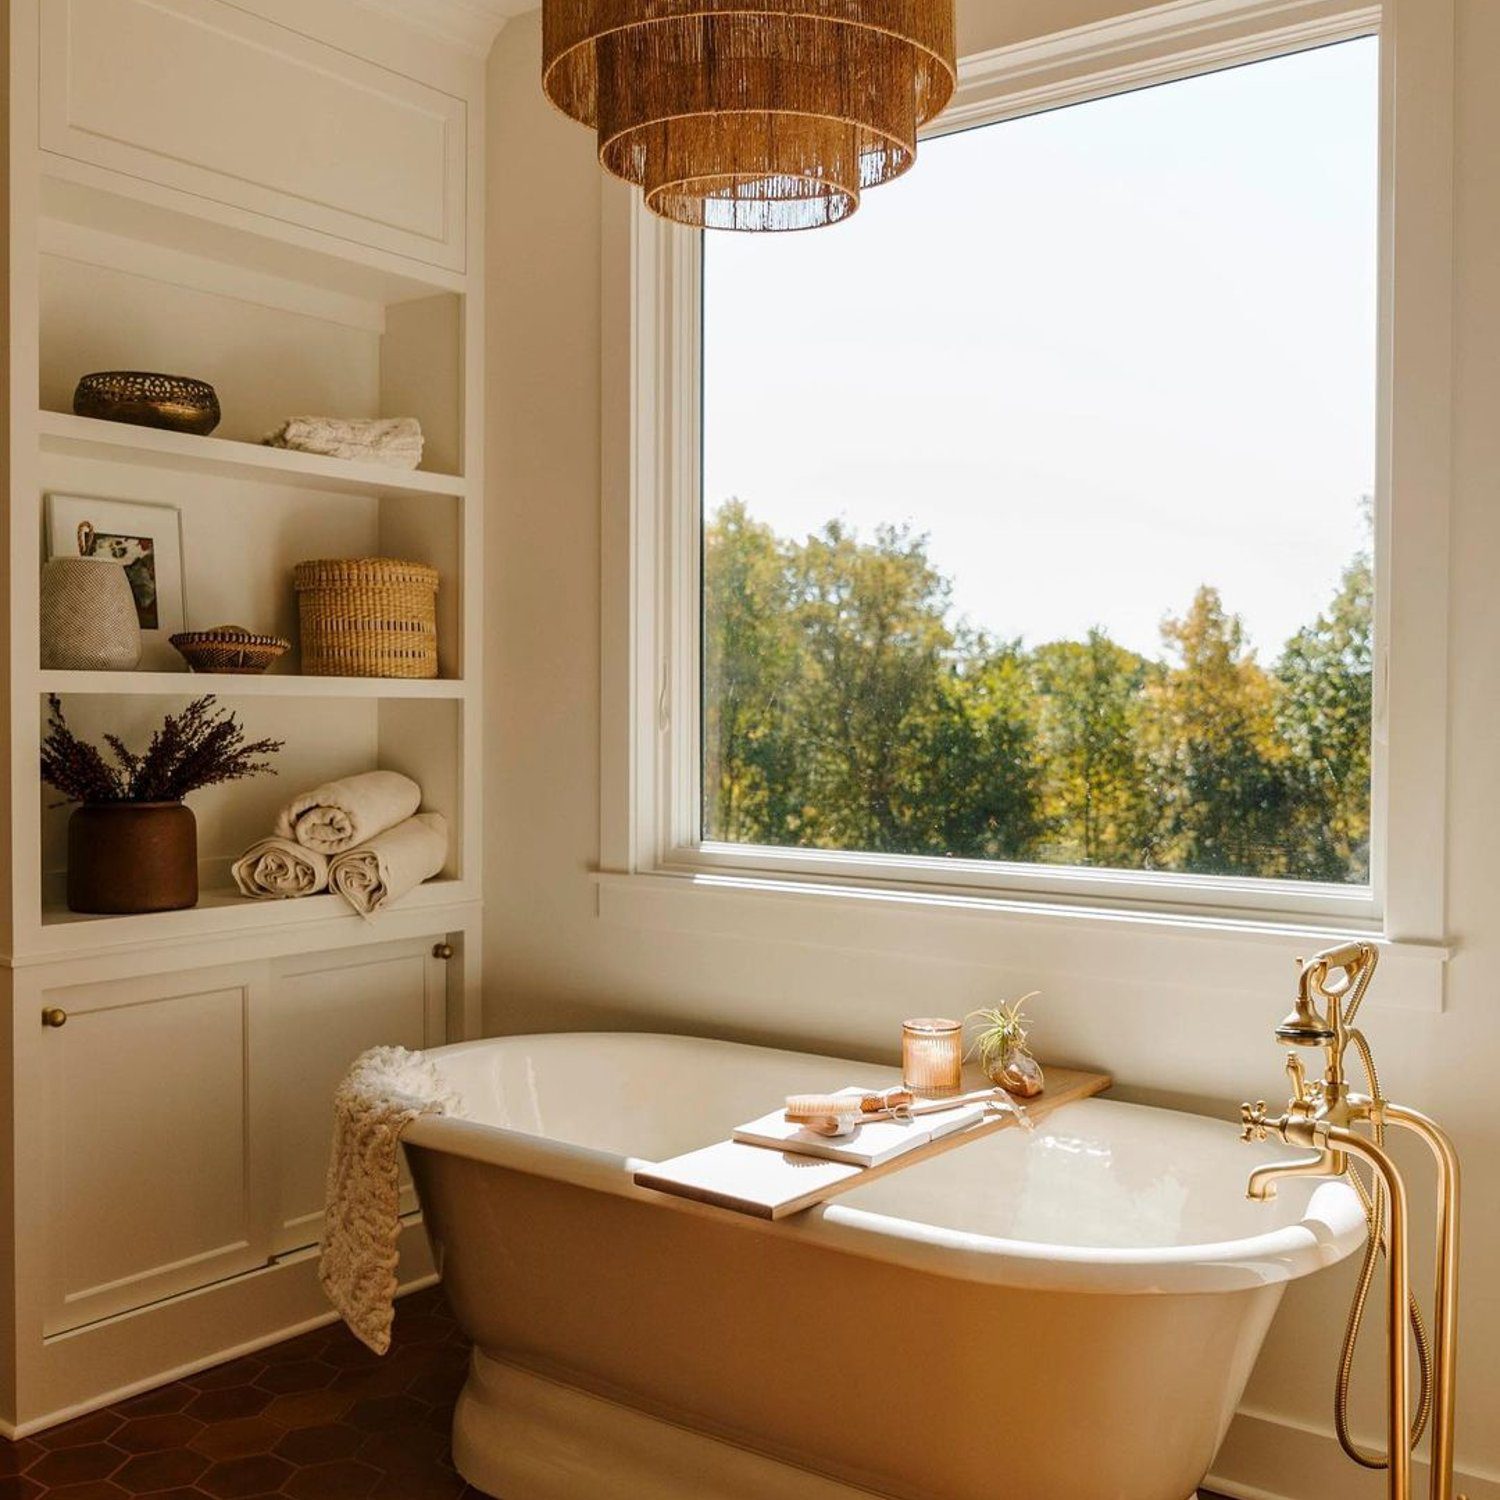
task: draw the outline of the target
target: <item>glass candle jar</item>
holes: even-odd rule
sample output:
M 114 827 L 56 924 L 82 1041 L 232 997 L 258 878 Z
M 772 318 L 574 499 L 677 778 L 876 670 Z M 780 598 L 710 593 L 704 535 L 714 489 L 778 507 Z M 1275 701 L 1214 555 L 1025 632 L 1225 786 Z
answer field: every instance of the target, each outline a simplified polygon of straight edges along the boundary
M 916 1094 L 929 1097 L 957 1092 L 961 1088 L 963 1047 L 962 1022 L 943 1018 L 919 1018 L 904 1021 L 902 1031 L 902 1072 L 904 1085 Z

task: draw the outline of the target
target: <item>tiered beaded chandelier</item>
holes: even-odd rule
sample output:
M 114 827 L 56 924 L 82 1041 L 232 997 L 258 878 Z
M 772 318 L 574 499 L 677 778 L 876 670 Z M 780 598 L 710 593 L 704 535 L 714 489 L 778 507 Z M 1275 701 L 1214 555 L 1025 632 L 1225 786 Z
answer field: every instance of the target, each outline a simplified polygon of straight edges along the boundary
M 544 0 L 543 90 L 565 114 L 597 130 L 600 163 L 610 172 L 642 188 L 647 206 L 666 219 L 697 227 L 773 231 L 821 227 L 847 218 L 859 205 L 861 192 L 902 174 L 915 160 L 918 130 L 945 107 L 956 84 L 954 0 L 549 0 Z

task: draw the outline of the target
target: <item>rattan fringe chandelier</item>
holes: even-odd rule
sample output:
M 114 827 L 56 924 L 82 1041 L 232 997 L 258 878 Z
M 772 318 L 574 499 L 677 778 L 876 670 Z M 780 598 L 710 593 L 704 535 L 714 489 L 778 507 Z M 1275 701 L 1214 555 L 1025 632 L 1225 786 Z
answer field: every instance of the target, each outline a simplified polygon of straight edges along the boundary
M 762 231 L 814 228 L 839 222 L 855 212 L 863 190 L 893 179 L 915 161 L 918 130 L 949 102 L 956 80 L 953 0 L 607 0 L 543 0 L 543 88 L 562 112 L 597 131 L 600 163 L 613 174 L 642 188 L 647 206 L 666 219 L 697 227 Z

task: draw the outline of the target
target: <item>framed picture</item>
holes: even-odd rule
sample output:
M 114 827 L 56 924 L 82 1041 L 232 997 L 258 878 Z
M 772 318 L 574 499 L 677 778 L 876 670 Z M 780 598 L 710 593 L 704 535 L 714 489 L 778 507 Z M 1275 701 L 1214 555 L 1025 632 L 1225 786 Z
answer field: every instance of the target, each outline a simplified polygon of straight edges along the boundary
M 46 531 L 48 556 L 92 555 L 113 557 L 124 569 L 135 599 L 143 640 L 142 670 L 175 670 L 182 662 L 170 645 L 168 637 L 185 629 L 184 590 L 179 511 L 170 506 L 50 493 L 46 498 Z

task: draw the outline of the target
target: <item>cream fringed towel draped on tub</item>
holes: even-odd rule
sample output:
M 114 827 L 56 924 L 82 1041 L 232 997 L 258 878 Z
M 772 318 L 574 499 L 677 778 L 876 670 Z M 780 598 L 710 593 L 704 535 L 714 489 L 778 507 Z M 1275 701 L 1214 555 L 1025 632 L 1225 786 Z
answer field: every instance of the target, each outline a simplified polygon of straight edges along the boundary
M 423 792 L 416 782 L 397 772 L 383 770 L 363 773 L 330 782 L 294 798 L 278 815 L 275 834 L 326 855 L 334 855 L 363 843 L 417 813 Z
M 397 1047 L 378 1047 L 360 1055 L 335 1093 L 334 1137 L 327 1178 L 325 1220 L 318 1277 L 331 1302 L 357 1337 L 379 1355 L 389 1349 L 397 1283 L 399 1220 L 399 1145 L 401 1133 L 414 1119 L 427 1114 L 459 1114 L 463 1110 L 458 1096 L 445 1090 L 437 1068 L 420 1053 Z

